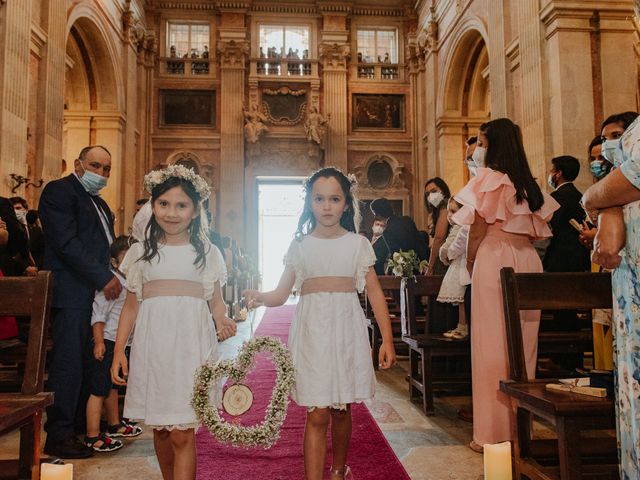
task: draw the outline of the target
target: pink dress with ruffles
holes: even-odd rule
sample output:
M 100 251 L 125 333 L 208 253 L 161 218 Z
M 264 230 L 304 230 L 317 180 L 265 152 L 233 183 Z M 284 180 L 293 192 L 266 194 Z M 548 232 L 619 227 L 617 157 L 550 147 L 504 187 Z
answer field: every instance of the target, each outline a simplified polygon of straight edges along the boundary
M 511 439 L 510 407 L 508 397 L 499 390 L 499 381 L 508 378 L 508 360 L 505 322 L 500 281 L 500 268 L 513 267 L 516 272 L 542 272 L 543 268 L 539 257 L 532 244 L 533 240 L 551 237 L 552 233 L 547 223 L 559 205 L 551 196 L 543 192 L 544 204 L 540 210 L 531 212 L 526 201 L 517 204 L 515 189 L 508 175 L 488 168 L 477 168 L 477 174 L 454 198 L 464 206 L 452 217 L 459 225 L 471 225 L 474 221 L 476 211 L 489 225 L 486 235 L 480 244 L 476 255 L 472 278 L 471 324 L 472 382 L 474 420 L 473 425 L 473 439 L 478 445 L 491 444 Z M 537 342 L 540 319 L 540 311 L 528 311 L 521 314 L 524 350 L 528 377 L 534 379 L 537 359 Z

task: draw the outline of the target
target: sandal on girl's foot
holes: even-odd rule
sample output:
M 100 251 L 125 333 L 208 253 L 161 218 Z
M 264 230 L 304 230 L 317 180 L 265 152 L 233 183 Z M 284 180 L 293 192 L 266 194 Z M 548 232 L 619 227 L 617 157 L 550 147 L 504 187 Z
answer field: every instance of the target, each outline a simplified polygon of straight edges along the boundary
M 351 470 L 349 466 L 345 465 L 343 469 L 335 469 L 331 466 L 330 473 L 331 477 L 338 476 L 339 479 L 344 479 L 353 480 L 354 478 Z
M 136 425 L 132 425 L 124 421 L 119 424 L 108 426 L 106 434 L 109 437 L 114 438 L 119 437 L 130 438 L 139 436 L 143 431 L 141 427 Z
M 464 327 L 459 327 L 452 333 L 451 338 L 459 340 L 467 338 L 469 334 L 468 329 L 465 325 Z
M 479 445 L 479 444 L 472 440 L 469 445 L 470 448 L 474 451 L 478 453 L 483 453 L 483 446 Z
M 92 449 L 97 452 L 111 452 L 119 449 L 123 447 L 123 443 L 118 440 L 114 440 L 101 433 L 101 434 L 95 437 L 85 437 L 84 441 L 86 445 Z
M 456 328 L 445 332 L 441 335 L 446 338 L 453 338 L 453 337 L 456 333 L 458 330 L 457 326 Z

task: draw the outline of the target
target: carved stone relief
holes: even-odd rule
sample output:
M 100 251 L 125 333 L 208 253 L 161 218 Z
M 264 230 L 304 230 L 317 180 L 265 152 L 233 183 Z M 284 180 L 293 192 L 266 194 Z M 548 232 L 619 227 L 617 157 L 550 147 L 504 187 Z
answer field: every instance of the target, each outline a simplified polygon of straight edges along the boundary
M 401 177 L 404 167 L 398 160 L 387 154 L 379 153 L 372 156 L 363 164 L 357 166 L 353 169 L 361 189 L 368 190 L 383 190 L 388 189 L 401 190 L 406 188 L 404 181 Z

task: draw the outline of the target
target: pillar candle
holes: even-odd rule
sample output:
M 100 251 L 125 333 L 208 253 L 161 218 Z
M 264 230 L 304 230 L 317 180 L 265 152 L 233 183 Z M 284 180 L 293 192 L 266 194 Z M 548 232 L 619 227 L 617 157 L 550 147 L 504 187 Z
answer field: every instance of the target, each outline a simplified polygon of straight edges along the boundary
M 492 444 L 484 444 L 484 480 L 512 480 L 511 453 L 511 442 L 502 442 L 504 443 Z
M 73 465 L 71 464 L 60 465 L 54 464 L 43 463 L 41 466 L 41 480 L 73 480 Z

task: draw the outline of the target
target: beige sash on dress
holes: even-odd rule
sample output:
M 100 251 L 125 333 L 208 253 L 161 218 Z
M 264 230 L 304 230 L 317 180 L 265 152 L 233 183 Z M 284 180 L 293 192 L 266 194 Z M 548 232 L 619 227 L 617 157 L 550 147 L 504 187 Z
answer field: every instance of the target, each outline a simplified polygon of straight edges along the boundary
M 341 293 L 348 293 L 356 291 L 356 282 L 353 277 L 331 276 L 326 276 L 324 277 L 317 277 L 304 280 L 301 289 L 301 295 L 305 295 L 315 293 L 321 293 L 323 292 L 332 293 L 336 292 Z
M 147 282 L 143 285 L 143 299 L 161 296 L 186 296 L 204 299 L 204 288 L 200 282 L 184 280 L 168 279 L 166 280 L 154 280 Z

